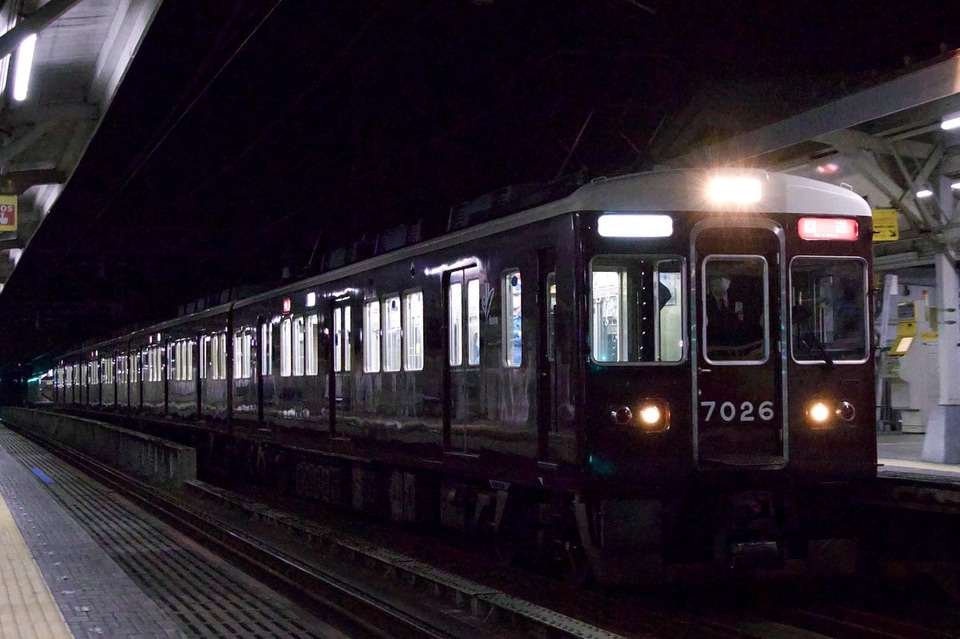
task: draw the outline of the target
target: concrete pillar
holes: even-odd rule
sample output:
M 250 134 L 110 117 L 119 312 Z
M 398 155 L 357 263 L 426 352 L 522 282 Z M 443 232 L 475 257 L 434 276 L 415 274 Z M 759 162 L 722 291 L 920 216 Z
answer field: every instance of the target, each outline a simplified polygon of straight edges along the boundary
M 922 461 L 938 463 L 960 464 L 960 381 L 960 310 L 960 283 L 952 256 L 940 253 L 935 262 L 938 295 L 937 314 L 939 379 L 939 403 L 929 411 L 926 431 L 921 456 Z

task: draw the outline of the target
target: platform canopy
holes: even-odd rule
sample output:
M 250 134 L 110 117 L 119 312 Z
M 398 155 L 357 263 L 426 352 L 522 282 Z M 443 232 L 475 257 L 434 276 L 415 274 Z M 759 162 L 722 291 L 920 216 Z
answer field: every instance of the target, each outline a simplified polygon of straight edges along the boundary
M 951 51 L 932 61 L 874 81 L 837 99 L 756 128 L 742 132 L 714 144 L 701 145 L 669 159 L 668 164 L 675 166 L 749 165 L 790 172 L 848 186 L 866 198 L 874 209 L 895 209 L 898 228 L 895 241 L 887 228 L 875 245 L 876 267 L 879 271 L 932 265 L 936 256 L 944 253 L 954 257 L 960 240 L 960 221 L 957 210 L 960 199 L 960 119 L 951 128 L 951 121 L 960 118 L 960 51 Z M 714 121 L 722 115 L 714 110 L 709 117 Z M 711 126 L 702 118 L 699 127 Z
M 0 8 L 0 128 L 0 287 L 7 282 L 25 249 L 71 177 L 100 124 L 160 4 L 160 0 L 26 0 L 22 2 L 4 2 Z M 9 215 L 3 215 L 3 204 L 17 207 Z

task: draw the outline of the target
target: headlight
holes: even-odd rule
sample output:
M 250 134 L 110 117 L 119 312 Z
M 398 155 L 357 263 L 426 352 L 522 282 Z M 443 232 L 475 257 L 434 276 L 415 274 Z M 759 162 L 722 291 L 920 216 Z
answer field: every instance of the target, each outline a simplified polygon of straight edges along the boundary
M 815 425 L 823 425 L 830 417 L 832 412 L 825 402 L 819 401 L 809 406 L 807 413 L 809 418 Z
M 666 401 L 658 399 L 644 399 L 632 408 L 624 405 L 611 407 L 609 417 L 614 424 L 619 427 L 628 427 L 638 428 L 644 432 L 661 432 L 669 429 L 669 406 Z
M 718 176 L 711 179 L 708 185 L 707 194 L 709 201 L 719 204 L 751 204 L 759 202 L 762 198 L 763 192 L 762 184 L 759 178 L 748 176 Z
M 659 432 L 666 431 L 669 427 L 669 406 L 665 401 L 657 399 L 644 399 L 638 404 L 636 413 L 637 417 L 636 422 L 641 429 L 645 432 Z
M 641 407 L 639 415 L 639 419 L 644 426 L 651 426 L 660 422 L 662 418 L 662 413 L 659 406 L 652 404 Z
M 835 418 L 848 423 L 852 423 L 856 416 L 856 410 L 853 404 L 846 400 L 837 402 L 817 400 L 811 403 L 808 407 L 806 412 L 807 418 L 814 428 L 820 428 L 836 426 Z

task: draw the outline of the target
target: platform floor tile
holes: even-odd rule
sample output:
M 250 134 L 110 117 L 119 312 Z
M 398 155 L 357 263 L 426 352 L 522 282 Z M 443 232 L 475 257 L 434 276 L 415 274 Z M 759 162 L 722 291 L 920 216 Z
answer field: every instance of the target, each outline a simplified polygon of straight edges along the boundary
M 0 638 L 37 639 L 69 639 L 73 636 L 16 523 L 6 503 L 0 494 Z

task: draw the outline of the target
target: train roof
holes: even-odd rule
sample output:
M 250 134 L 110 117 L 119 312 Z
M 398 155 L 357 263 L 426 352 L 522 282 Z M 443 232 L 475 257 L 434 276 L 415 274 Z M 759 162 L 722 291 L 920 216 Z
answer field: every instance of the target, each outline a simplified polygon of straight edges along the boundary
M 762 196 L 754 202 L 736 204 L 735 210 L 743 214 L 770 212 L 805 215 L 870 217 L 873 213 L 865 199 L 850 189 L 808 178 L 758 169 L 677 169 L 628 175 L 612 178 L 599 178 L 580 188 L 567 198 L 572 210 L 599 210 L 611 212 L 727 211 L 733 208 L 729 202 L 719 202 L 707 196 L 709 184 L 716 177 L 741 177 L 758 179 L 762 188 Z
M 538 193 L 527 186 L 506 189 L 454 208 L 450 213 L 460 218 L 454 226 L 463 226 L 443 235 L 401 247 L 268 290 L 134 330 L 121 337 L 93 341 L 67 354 L 72 355 L 96 348 L 122 343 L 131 338 L 162 331 L 181 324 L 221 314 L 234 307 L 243 307 L 361 273 L 369 269 L 414 259 L 424 254 L 576 211 L 635 212 L 732 211 L 741 214 L 772 212 L 803 215 L 870 217 L 872 213 L 866 201 L 851 190 L 808 178 L 756 169 L 677 169 L 630 174 L 608 178 L 598 178 L 578 187 L 570 184 L 552 185 Z M 708 183 L 717 176 L 756 178 L 762 186 L 762 197 L 755 202 L 734 205 L 712 201 L 707 195 Z M 558 198 L 526 209 L 514 210 L 508 196 L 511 189 L 520 205 L 529 205 L 551 195 Z M 479 206 L 483 201 L 491 202 L 492 211 Z

